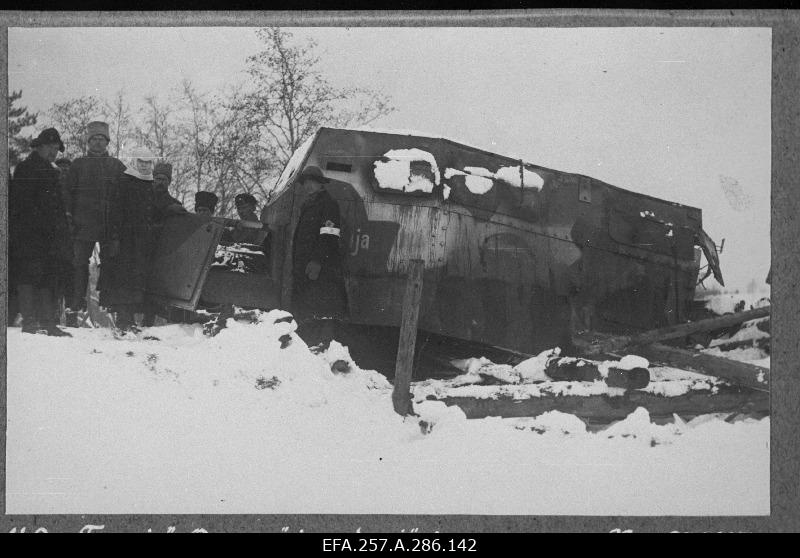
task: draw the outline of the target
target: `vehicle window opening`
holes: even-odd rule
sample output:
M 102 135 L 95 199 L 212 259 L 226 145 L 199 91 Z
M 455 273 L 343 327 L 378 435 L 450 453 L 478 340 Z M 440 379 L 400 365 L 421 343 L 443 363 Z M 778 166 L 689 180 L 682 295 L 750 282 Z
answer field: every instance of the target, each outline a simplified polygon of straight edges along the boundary
M 352 165 L 350 164 L 340 163 L 331 161 L 326 164 L 326 170 L 341 172 L 345 172 L 349 173 L 352 172 Z

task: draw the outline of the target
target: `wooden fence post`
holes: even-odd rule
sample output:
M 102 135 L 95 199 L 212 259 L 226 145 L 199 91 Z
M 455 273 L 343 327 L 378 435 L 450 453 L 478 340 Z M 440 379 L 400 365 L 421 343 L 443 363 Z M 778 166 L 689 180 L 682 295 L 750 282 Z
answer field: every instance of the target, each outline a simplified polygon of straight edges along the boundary
M 403 301 L 403 308 L 398 347 L 392 400 L 395 411 L 402 416 L 413 415 L 413 408 L 410 391 L 410 385 L 413 368 L 413 363 L 423 279 L 423 261 L 418 259 L 409 261 L 406 285 Z

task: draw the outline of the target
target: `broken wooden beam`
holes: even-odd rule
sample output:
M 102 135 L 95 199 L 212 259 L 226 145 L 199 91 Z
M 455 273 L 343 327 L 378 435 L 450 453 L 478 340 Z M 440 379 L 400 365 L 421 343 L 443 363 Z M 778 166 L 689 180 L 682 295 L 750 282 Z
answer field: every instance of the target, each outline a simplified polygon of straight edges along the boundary
M 770 316 L 770 306 L 766 306 L 747 311 L 691 322 L 656 329 L 633 335 L 615 336 L 604 336 L 598 340 L 576 338 L 572 341 L 585 355 L 594 355 L 619 351 L 631 346 L 640 346 L 688 336 L 695 333 L 727 328 L 747 321 Z
M 633 347 L 635 354 L 645 357 L 649 360 L 663 363 L 669 366 L 720 378 L 740 386 L 764 392 L 769 392 L 769 369 L 751 364 L 704 353 L 691 351 L 661 344 L 655 343 L 647 345 Z
M 409 264 L 403 303 L 402 319 L 399 338 L 392 398 L 394 410 L 402 416 L 414 415 L 411 398 L 410 385 L 413 369 L 413 364 L 422 287 L 423 275 L 423 260 L 411 260 Z
M 750 414 L 761 417 L 770 413 L 770 394 L 731 386 L 723 386 L 716 392 L 691 390 L 686 394 L 668 397 L 637 390 L 628 390 L 623 396 L 595 395 L 588 396 L 568 395 L 548 395 L 519 399 L 506 395 L 495 398 L 447 397 L 428 396 L 428 400 L 439 400 L 450 406 L 457 406 L 463 411 L 468 419 L 478 419 L 491 416 L 507 418 L 522 417 L 535 417 L 549 411 L 557 411 L 572 414 L 590 424 L 606 424 L 626 418 L 639 407 L 646 408 L 652 420 L 673 418 L 674 413 L 685 419 L 711 413 Z

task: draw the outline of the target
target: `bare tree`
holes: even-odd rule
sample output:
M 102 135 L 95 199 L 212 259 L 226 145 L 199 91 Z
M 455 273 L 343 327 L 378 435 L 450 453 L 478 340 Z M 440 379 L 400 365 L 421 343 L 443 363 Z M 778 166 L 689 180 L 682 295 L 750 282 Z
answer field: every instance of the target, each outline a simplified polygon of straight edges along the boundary
M 87 139 L 85 135 L 86 124 L 100 117 L 103 113 L 104 103 L 95 96 L 75 98 L 61 103 L 54 104 L 48 111 L 48 115 L 54 126 L 60 133 L 66 148 L 64 155 L 70 158 L 82 156 L 87 150 Z
M 124 90 L 119 90 L 110 102 L 104 102 L 103 110 L 103 114 L 109 124 L 111 137 L 110 140 L 109 151 L 112 156 L 119 157 L 122 150 L 128 139 L 133 127 L 130 106 L 125 97 Z
M 29 145 L 32 138 L 30 135 L 23 135 L 22 130 L 27 127 L 37 125 L 37 113 L 29 113 L 26 106 L 14 107 L 15 102 L 20 100 L 23 91 L 12 91 L 8 98 L 8 144 L 9 168 L 15 167 L 20 160 L 23 153 L 29 149 Z
M 149 95 L 143 98 L 143 104 L 138 107 L 132 137 L 133 141 L 151 150 L 161 161 L 170 163 L 173 167 L 172 180 L 170 187 L 170 193 L 183 203 L 188 195 L 188 176 L 191 171 L 192 165 L 187 163 L 185 152 L 185 141 L 179 117 L 179 104 L 178 99 L 169 97 L 165 100 L 153 95 Z
M 271 143 L 282 167 L 286 164 L 294 151 L 322 125 L 340 126 L 368 124 L 394 110 L 387 95 L 361 87 L 334 87 L 318 69 L 319 58 L 315 55 L 316 41 L 310 40 L 304 45 L 291 45 L 292 34 L 280 28 L 266 28 L 257 30 L 258 37 L 264 45 L 264 50 L 247 58 L 248 70 L 254 89 L 244 100 L 242 108 L 246 111 L 249 121 L 259 126 L 267 141 Z
M 212 168 L 216 176 L 221 202 L 220 209 L 224 212 L 232 212 L 232 200 L 236 194 L 244 192 L 251 193 L 261 204 L 266 200 L 268 183 L 281 169 L 275 164 L 276 158 L 273 150 L 261 143 L 259 129 L 251 125 L 246 111 L 242 109 L 242 93 L 238 88 L 223 95 L 230 101 L 224 102 L 217 97 L 217 138 L 210 151 Z
M 216 193 L 220 200 L 218 210 L 223 215 L 232 213 L 234 195 L 243 192 L 252 193 L 260 203 L 266 200 L 273 183 L 295 150 L 322 125 L 341 126 L 367 124 L 394 110 L 385 95 L 362 87 L 335 87 L 319 72 L 314 40 L 302 45 L 292 44 L 291 34 L 279 28 L 268 28 L 257 31 L 264 49 L 247 59 L 249 79 L 247 92 L 241 87 L 215 95 L 198 90 L 190 80 L 184 80 L 179 88 L 168 93 L 166 98 L 148 94 L 139 104 L 130 105 L 121 89 L 109 103 L 92 96 L 74 99 L 53 105 L 48 114 L 64 138 L 68 155 L 82 155 L 86 150 L 85 126 L 91 120 L 102 118 L 108 121 L 112 137 L 109 151 L 117 157 L 123 154 L 126 143 L 137 143 L 148 148 L 174 168 L 170 192 L 183 203 L 192 200 L 194 193 L 204 190 Z
M 210 164 L 210 157 L 218 132 L 215 122 L 216 112 L 216 106 L 206 95 L 198 91 L 189 80 L 184 80 L 182 84 L 183 101 L 185 105 L 185 114 L 182 120 L 181 128 L 186 150 L 185 154 L 191 163 L 191 177 L 195 192 L 202 190 L 206 187 L 206 179 Z
M 259 147 L 259 130 L 248 123 L 245 112 L 237 101 L 242 96 L 236 89 L 216 96 L 199 92 L 190 81 L 184 80 L 180 102 L 181 120 L 180 128 L 184 149 L 183 153 L 188 175 L 194 192 L 202 190 L 214 192 L 220 199 L 216 210 L 224 216 L 233 213 L 233 198 L 240 192 L 252 192 L 259 199 L 264 199 L 262 182 L 271 168 L 270 159 Z
M 139 119 L 135 129 L 135 137 L 136 141 L 151 150 L 159 158 L 166 159 L 174 155 L 176 150 L 176 141 L 178 133 L 178 129 L 174 111 L 169 102 L 165 103 L 152 94 L 144 98 L 144 105 L 139 108 Z

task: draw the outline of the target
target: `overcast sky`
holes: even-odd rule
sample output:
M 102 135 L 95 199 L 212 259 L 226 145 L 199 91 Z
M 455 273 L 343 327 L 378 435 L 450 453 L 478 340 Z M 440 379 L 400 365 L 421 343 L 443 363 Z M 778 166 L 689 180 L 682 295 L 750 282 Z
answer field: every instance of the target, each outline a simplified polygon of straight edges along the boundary
M 769 267 L 770 173 L 771 32 L 769 28 L 597 28 L 566 29 L 504 28 L 292 28 L 296 39 L 316 38 L 323 72 L 333 83 L 367 86 L 390 94 L 397 111 L 373 126 L 429 132 L 551 168 L 593 176 L 617 186 L 701 208 L 706 231 L 719 243 L 725 238 L 722 266 L 727 285 L 743 289 L 752 278 L 762 283 Z M 108 98 L 121 88 L 131 100 L 176 86 L 187 76 L 201 89 L 216 91 L 244 79 L 245 58 L 260 49 L 253 28 L 147 28 L 9 28 L 9 90 L 23 90 L 22 104 L 42 112 L 57 101 L 93 94 Z

